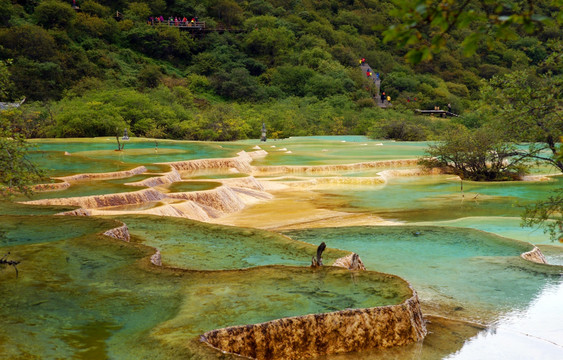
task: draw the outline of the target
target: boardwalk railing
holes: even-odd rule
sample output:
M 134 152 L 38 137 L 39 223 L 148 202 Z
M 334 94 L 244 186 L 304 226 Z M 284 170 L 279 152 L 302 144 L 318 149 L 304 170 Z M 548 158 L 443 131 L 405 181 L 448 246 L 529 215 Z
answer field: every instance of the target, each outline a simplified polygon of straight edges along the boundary
M 167 26 L 180 28 L 187 29 L 192 29 L 196 30 L 205 29 L 205 22 L 177 21 L 170 20 L 160 21 L 156 21 L 151 22 L 149 20 L 148 24 L 154 26 Z

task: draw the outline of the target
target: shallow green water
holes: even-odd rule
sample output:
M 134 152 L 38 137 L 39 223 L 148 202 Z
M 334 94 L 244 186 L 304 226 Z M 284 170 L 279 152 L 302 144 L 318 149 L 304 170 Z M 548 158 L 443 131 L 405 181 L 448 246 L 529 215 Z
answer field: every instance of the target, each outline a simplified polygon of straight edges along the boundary
M 200 191 L 214 189 L 222 184 L 218 182 L 206 181 L 208 182 L 200 181 L 184 181 L 182 182 L 178 182 L 171 184 L 168 188 L 170 192 L 181 192 Z
M 151 216 L 120 216 L 119 220 L 124 222 L 129 226 L 131 234 L 137 236 L 136 240 L 161 251 L 163 264 L 189 269 L 212 270 L 236 269 L 275 264 L 298 266 L 310 266 L 312 256 L 316 254 L 316 249 L 319 244 L 313 245 L 294 241 L 274 233 L 256 229 L 245 229 L 217 225 L 205 224 L 191 220 Z M 328 249 L 323 255 L 325 262 L 330 263 L 338 258 L 349 254 L 349 252 Z
M 409 285 L 397 278 L 366 272 L 352 276 L 348 270 L 328 268 L 313 270 L 307 267 L 270 267 L 217 272 L 149 270 L 141 266 L 152 252 L 150 249 L 95 235 L 118 224 L 108 219 L 51 216 L 25 217 L 4 215 L 1 221 L 9 226 L 1 249 L 6 252 L 11 251 L 10 259 L 20 261 L 18 279 L 11 267 L 0 271 L 0 318 L 0 350 L 5 358 L 29 357 L 95 359 L 108 358 L 131 359 L 147 358 L 166 359 L 183 357 L 202 352 L 197 344 L 186 349 L 183 345 L 203 332 L 225 326 L 261 322 L 277 318 L 353 308 L 397 304 L 411 296 Z M 153 328 L 181 338 L 181 342 L 173 342 L 167 347 L 159 344 Z M 207 236 L 223 235 L 229 231 L 224 228 L 207 230 Z M 217 257 L 228 256 L 226 250 L 213 252 Z M 132 228 L 138 227 L 139 223 L 130 220 Z M 201 267 L 207 270 L 207 264 L 202 262 Z M 316 247 L 301 245 L 309 250 Z
M 18 241 L 19 246 L 5 246 L 1 249 L 6 252 L 11 251 L 9 259 L 20 261 L 18 279 L 10 266 L 0 272 L 0 316 L 2 320 L 0 327 L 0 348 L 4 358 L 62 358 L 97 359 L 110 357 L 112 340 L 132 348 L 131 355 L 150 352 L 150 345 L 138 335 L 172 315 L 179 304 L 180 298 L 172 285 L 175 279 L 157 276 L 139 270 L 132 266 L 139 257 L 145 255 L 144 251 L 94 234 L 116 225 L 113 221 L 81 218 L 66 218 L 58 217 L 31 218 L 26 222 L 20 222 L 20 218 L 12 219 L 2 218 L 3 223 L 7 222 L 17 223 L 17 230 L 31 238 L 23 238 L 10 232 L 9 237 Z
M 554 177 L 552 182 L 511 182 L 493 183 L 463 182 L 463 194 L 461 190 L 461 184 L 459 180 L 455 181 L 445 174 L 437 176 L 415 176 L 392 178 L 385 185 L 369 186 L 358 186 L 332 190 L 323 190 L 323 192 L 342 199 L 346 205 L 342 210 L 357 212 L 363 212 L 367 211 L 381 216 L 386 219 L 408 222 L 434 221 L 449 220 L 467 217 L 482 216 L 498 216 L 517 217 L 522 214 L 524 206 L 546 197 L 553 189 L 563 186 L 563 177 Z
M 254 140 L 240 143 L 257 145 L 269 153 L 267 157 L 255 160 L 254 164 L 258 166 L 279 165 L 311 165 L 348 164 L 369 161 L 408 159 L 413 159 L 423 155 L 427 142 L 401 142 L 374 140 L 359 136 L 336 136 L 334 137 L 298 137 L 261 143 Z
M 118 224 L 111 219 L 48 216 L 70 208 L 32 206 L 0 201 L 0 246 L 10 259 L 20 261 L 18 279 L 12 267 L 0 268 L 0 352 L 6 358 L 147 359 L 203 359 L 232 358 L 201 346 L 196 338 L 200 333 L 219 327 L 259 322 L 281 317 L 400 302 L 407 295 L 403 282 L 370 273 L 354 275 L 347 271 L 327 268 L 315 272 L 306 267 L 321 240 L 329 246 L 323 256 L 326 264 L 350 251 L 358 252 L 368 269 L 396 274 L 410 281 L 418 292 L 426 313 L 497 324 L 505 336 L 499 341 L 480 334 L 463 348 L 463 342 L 478 331 L 468 325 L 434 323 L 429 329 L 433 332 L 424 343 L 386 351 L 328 357 L 336 359 L 443 359 L 461 348 L 458 357 L 486 359 L 492 343 L 501 348 L 501 354 L 515 359 L 520 353 L 515 342 L 539 352 L 547 359 L 556 359 L 562 316 L 557 307 L 549 307 L 543 300 L 560 297 L 562 268 L 529 263 L 518 257 L 531 246 L 472 229 L 553 246 L 544 248 L 549 260 L 563 259 L 563 251 L 544 236 L 518 227 L 522 206 L 544 197 L 548 191 L 563 184 L 561 176 L 555 182 L 487 184 L 464 182 L 465 198 L 461 198 L 460 183 L 445 176 L 392 178 L 384 185 L 367 186 L 351 185 L 322 189 L 321 206 L 334 210 L 369 213 L 413 225 L 394 227 L 364 227 L 294 231 L 288 234 L 311 244 L 295 241 L 270 232 L 198 223 L 182 219 L 132 215 L 115 218 L 126 222 L 133 237 L 131 245 L 99 235 Z M 121 153 L 114 151 L 115 139 L 38 140 L 39 151 L 33 154 L 52 176 L 127 170 L 143 164 L 153 173 L 168 171 L 168 166 L 153 163 L 216 157 L 229 157 L 241 150 L 251 151 L 258 144 L 270 154 L 252 165 L 306 165 L 355 163 L 365 161 L 413 158 L 421 155 L 427 143 L 399 143 L 347 137 L 295 138 L 264 143 L 253 140 L 230 143 L 159 142 L 156 151 L 154 141 L 132 139 Z M 122 184 L 145 178 L 145 174 L 131 178 L 77 183 L 65 191 L 40 194 L 35 198 L 102 194 L 140 189 Z M 161 251 L 164 264 L 190 270 L 159 269 L 147 264 L 154 246 Z M 172 191 L 189 191 L 202 182 L 173 184 Z M 548 315 L 534 315 L 519 324 L 516 319 L 527 319 L 537 306 L 552 309 Z M 247 175 L 197 174 L 201 180 Z M 347 176 L 376 176 L 374 171 L 341 174 Z
M 483 321 L 490 321 L 487 314 L 525 308 L 545 284 L 560 282 L 563 268 L 533 264 L 520 258 L 520 254 L 531 249 L 530 244 L 520 243 L 471 229 L 410 226 L 398 227 L 365 227 L 316 229 L 286 232 L 294 239 L 313 242 L 320 238 L 326 242 L 327 246 L 350 250 L 359 254 L 368 269 L 396 274 L 410 281 L 418 292 L 424 302 L 439 302 L 454 308 L 465 318 Z
M 97 138 L 95 139 L 65 139 L 65 141 L 46 139 L 38 139 L 31 142 L 37 146 L 31 155 L 31 159 L 44 168 L 49 176 L 61 176 L 82 173 L 91 173 L 127 170 L 139 165 L 143 165 L 152 163 L 191 160 L 202 158 L 231 157 L 237 152 L 249 148 L 242 145 L 231 145 L 224 147 L 216 143 L 159 140 L 157 149 L 155 151 L 155 142 L 144 139 L 133 139 L 125 143 L 124 151 L 114 151 L 117 147 L 115 139 L 109 138 Z M 64 155 L 65 151 L 71 155 Z
M 185 178 L 188 179 L 214 179 L 235 178 L 239 178 L 246 177 L 250 176 L 248 174 L 238 173 L 227 173 L 229 174 L 221 173 L 218 174 L 214 173 L 209 173 L 211 174 L 192 176 Z
M 92 219 L 84 217 L 52 216 L 46 216 L 36 215 L 31 217 L 29 216 L 3 215 L 1 219 L 2 221 L 2 227 L 0 231 L 0 248 L 5 247 L 12 247 L 22 245 L 28 245 L 38 243 L 46 243 L 79 237 L 97 232 L 103 232 L 111 228 L 116 227 L 115 222 L 102 219 Z
M 58 198 L 67 197 L 74 197 L 99 195 L 137 191 L 143 189 L 144 187 L 124 185 L 125 183 L 141 181 L 154 175 L 138 175 L 122 179 L 100 180 L 91 180 L 72 182 L 70 187 L 63 190 L 42 192 L 36 192 L 32 197 L 28 198 L 21 197 L 15 200 L 21 201 Z
M 541 229 L 524 227 L 520 226 L 522 221 L 520 217 L 510 217 L 481 216 L 477 217 L 470 217 L 451 220 L 439 221 L 435 221 L 416 223 L 418 225 L 430 225 L 450 227 L 454 227 L 471 228 L 480 230 L 499 235 L 507 238 L 519 240 L 535 244 L 553 244 L 553 242 L 546 233 L 544 233 Z

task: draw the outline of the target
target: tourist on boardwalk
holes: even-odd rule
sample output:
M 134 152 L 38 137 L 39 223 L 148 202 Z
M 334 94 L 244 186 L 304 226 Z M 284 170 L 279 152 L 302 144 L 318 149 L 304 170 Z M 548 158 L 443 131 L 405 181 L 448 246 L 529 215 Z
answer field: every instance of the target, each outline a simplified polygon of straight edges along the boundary
M 382 92 L 381 97 L 381 102 L 384 103 L 385 101 L 385 92 Z

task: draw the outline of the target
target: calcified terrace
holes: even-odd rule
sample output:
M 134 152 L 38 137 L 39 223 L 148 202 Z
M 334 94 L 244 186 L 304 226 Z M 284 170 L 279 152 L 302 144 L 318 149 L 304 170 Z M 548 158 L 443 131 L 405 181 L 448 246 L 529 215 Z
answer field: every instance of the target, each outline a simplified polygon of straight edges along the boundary
M 392 178 L 438 174 L 438 171 L 427 171 L 416 167 L 416 160 L 371 161 L 349 164 L 305 166 L 301 165 L 253 166 L 252 162 L 269 154 L 265 151 L 256 147 L 252 152 L 240 151 L 236 157 L 157 163 L 170 169 L 160 173 L 148 172 L 144 165 L 130 170 L 56 177 L 56 183 L 36 185 L 35 190 L 45 192 L 66 190 L 85 181 L 93 182 L 111 179 L 126 179 L 142 175 L 144 179 L 123 183 L 133 191 L 98 195 L 69 197 L 59 197 L 23 202 L 30 205 L 70 206 L 78 208 L 58 215 L 102 216 L 153 215 L 194 220 L 215 224 L 273 230 L 287 230 L 350 226 L 393 225 L 398 224 L 370 214 L 332 210 L 319 205 L 323 196 L 317 189 L 337 189 L 351 185 L 378 187 L 383 186 Z M 295 359 L 408 344 L 422 340 L 427 333 L 417 294 L 405 280 L 395 276 L 366 271 L 362 277 L 378 291 L 396 294 L 376 301 L 372 297 L 359 308 L 333 311 L 319 314 L 302 314 L 266 321 L 262 323 L 232 326 L 200 333 L 202 342 L 225 353 L 233 353 L 259 359 Z M 357 255 L 341 250 L 338 259 L 331 254 L 330 268 L 366 269 Z M 245 270 L 260 279 L 259 273 L 279 275 L 288 272 L 288 277 L 305 276 L 308 271 L 303 268 L 250 268 Z M 176 323 L 194 311 L 187 301 L 178 316 L 155 330 L 153 335 L 159 339 L 159 328 L 176 328 Z M 166 256 L 157 249 L 149 261 L 156 266 L 178 270 L 184 266 L 167 265 Z M 131 240 L 127 225 L 123 224 L 103 234 L 125 241 Z M 538 247 L 524 247 L 527 251 L 521 257 L 537 263 L 547 263 Z M 327 268 L 321 277 L 349 277 L 344 273 Z M 357 177 L 346 175 L 356 171 L 374 175 Z M 185 187 L 189 189 L 199 183 L 199 190 L 181 191 Z M 166 336 L 161 341 L 170 341 Z
M 207 159 L 161 163 L 170 166 L 170 172 L 158 174 L 137 182 L 124 183 L 129 186 L 143 188 L 142 190 L 114 194 L 33 200 L 24 203 L 38 205 L 63 205 L 79 207 L 85 215 L 111 215 L 138 214 L 180 217 L 201 221 L 234 225 L 241 225 L 265 228 L 278 227 L 297 227 L 301 224 L 311 227 L 317 222 L 319 227 L 328 219 L 338 219 L 336 225 L 342 226 L 353 225 L 386 224 L 382 219 L 355 214 L 319 209 L 306 205 L 301 209 L 290 208 L 288 212 L 281 211 L 280 202 L 293 198 L 299 199 L 312 196 L 309 190 L 322 186 L 335 186 L 351 184 L 375 185 L 384 184 L 389 177 L 416 175 L 424 173 L 422 169 L 390 170 L 395 167 L 414 166 L 416 160 L 403 160 L 377 161 L 343 165 L 297 166 L 268 166 L 256 167 L 251 165 L 252 160 L 268 155 L 263 149 L 251 152 L 240 152 L 235 158 Z M 42 184 L 35 187 L 36 191 L 54 191 L 67 189 L 79 181 L 88 180 L 92 181 L 125 178 L 145 173 L 147 169 L 142 166 L 126 171 L 105 173 L 83 174 L 54 178 L 59 182 L 52 184 Z M 214 179 L 220 185 L 213 189 L 201 191 L 170 192 L 171 185 L 188 181 L 184 179 L 199 175 L 222 173 L 233 174 L 246 174 L 246 177 Z M 273 204 L 279 209 L 268 214 L 270 221 L 245 224 L 245 211 L 252 215 L 252 205 L 269 202 Z M 373 177 L 351 177 L 335 176 L 341 173 L 360 170 L 381 170 L 381 173 Z M 190 183 L 209 181 L 202 179 L 189 179 Z

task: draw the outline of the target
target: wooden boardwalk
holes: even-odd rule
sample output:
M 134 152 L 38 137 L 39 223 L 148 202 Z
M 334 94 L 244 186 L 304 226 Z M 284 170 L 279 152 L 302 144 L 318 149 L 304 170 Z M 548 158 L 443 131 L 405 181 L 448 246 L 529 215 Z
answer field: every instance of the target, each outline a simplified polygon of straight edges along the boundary
M 438 115 L 442 117 L 450 116 L 455 117 L 459 117 L 459 115 L 445 110 L 427 110 L 415 109 L 416 112 L 418 112 L 422 114 L 434 116 L 432 115 Z
M 226 32 L 231 32 L 236 33 L 245 32 L 245 30 L 239 29 L 217 28 L 207 28 L 205 22 L 177 21 L 179 22 L 165 20 L 164 22 L 155 21 L 152 23 L 149 22 L 148 25 L 158 27 L 163 27 L 163 26 L 176 28 L 187 31 L 194 32 L 217 32 L 221 33 Z

